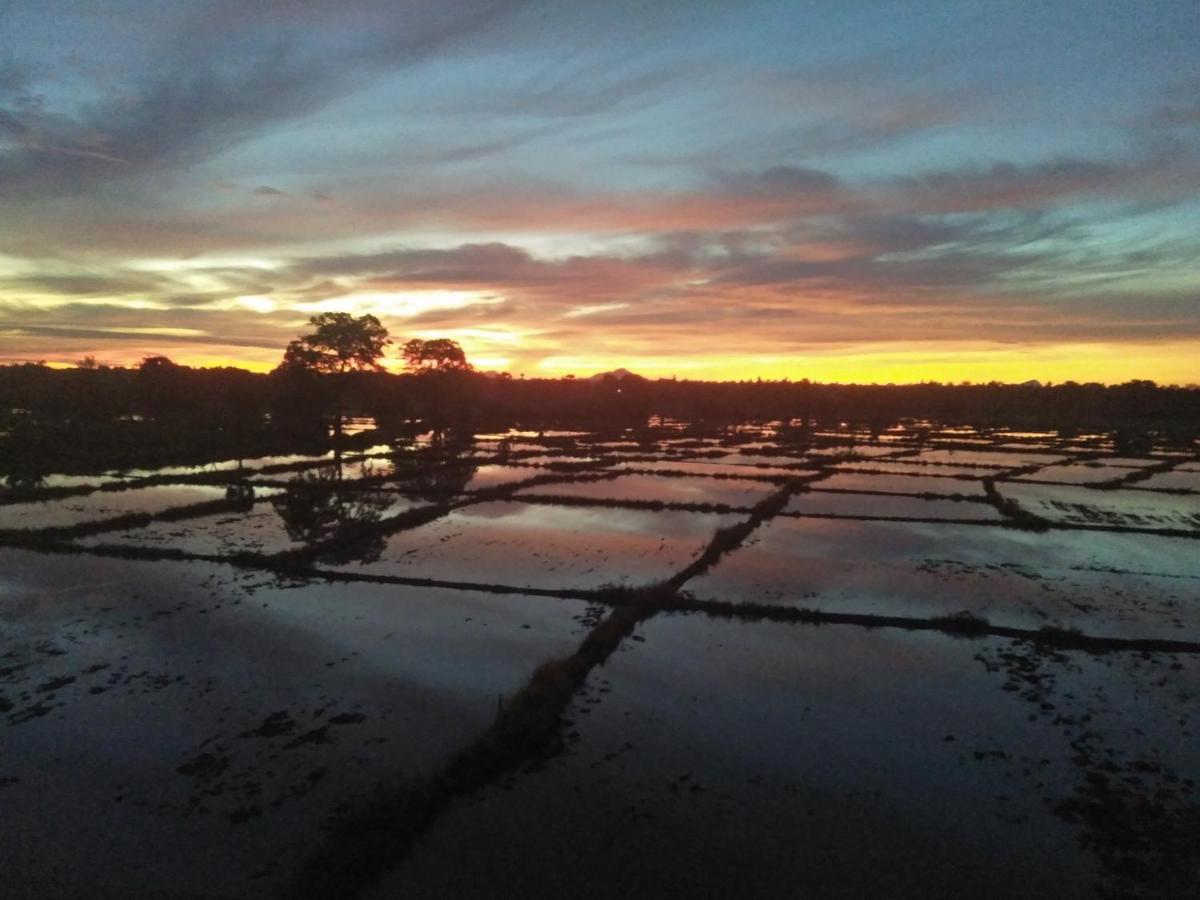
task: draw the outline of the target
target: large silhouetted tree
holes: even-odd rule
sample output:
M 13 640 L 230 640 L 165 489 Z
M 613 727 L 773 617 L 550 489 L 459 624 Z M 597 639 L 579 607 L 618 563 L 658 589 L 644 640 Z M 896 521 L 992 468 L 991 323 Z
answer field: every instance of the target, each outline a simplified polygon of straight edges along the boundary
M 355 317 L 348 313 L 322 313 L 309 320 L 315 331 L 289 343 L 284 355 L 283 365 L 298 365 L 328 374 L 343 374 L 351 371 L 382 370 L 378 360 L 383 356 L 385 347 L 390 343 L 387 330 L 374 315 Z
M 455 340 L 441 338 L 428 340 L 413 339 L 403 344 L 402 353 L 407 371 L 419 376 L 421 380 L 418 403 L 424 420 L 437 431 L 455 423 L 462 424 L 470 417 L 478 386 L 473 367 L 468 361 L 462 347 Z
M 158 421 L 178 418 L 189 414 L 188 371 L 165 356 L 157 355 L 144 357 L 138 366 L 137 378 L 140 389 L 143 412 L 147 417 Z
M 402 353 L 407 370 L 414 372 L 472 371 L 473 367 L 469 363 L 461 346 L 455 340 L 441 338 L 428 340 L 412 339 L 405 343 L 402 349 Z
M 379 362 L 390 342 L 387 330 L 373 314 L 355 317 L 348 313 L 324 313 L 310 318 L 314 331 L 290 342 L 285 351 L 280 368 L 286 370 L 311 372 L 335 376 L 335 434 L 340 438 L 347 376 L 355 371 L 380 371 L 384 368 Z

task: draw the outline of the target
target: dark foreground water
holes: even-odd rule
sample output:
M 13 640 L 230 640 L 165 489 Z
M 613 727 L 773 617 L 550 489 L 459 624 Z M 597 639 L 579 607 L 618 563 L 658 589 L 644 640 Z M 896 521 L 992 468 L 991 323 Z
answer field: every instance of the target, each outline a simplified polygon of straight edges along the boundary
M 944 896 L 1190 896 L 1200 887 L 1200 734 L 1200 463 L 1184 452 L 1122 458 L 1099 438 L 1063 442 L 1050 435 L 899 429 L 875 437 L 840 430 L 791 443 L 768 425 L 703 436 L 665 429 L 649 437 L 514 433 L 455 446 L 376 447 L 352 458 L 293 457 L 47 480 L 41 494 L 0 495 L 0 893 L 6 897 L 257 897 L 279 892 L 322 836 L 321 826 L 340 805 L 356 806 L 382 785 L 430 774 L 483 733 L 543 660 L 569 656 L 612 603 L 667 583 L 672 607 L 648 616 L 573 696 L 560 724 L 561 752 L 506 772 L 450 806 L 370 891 L 371 897 Z

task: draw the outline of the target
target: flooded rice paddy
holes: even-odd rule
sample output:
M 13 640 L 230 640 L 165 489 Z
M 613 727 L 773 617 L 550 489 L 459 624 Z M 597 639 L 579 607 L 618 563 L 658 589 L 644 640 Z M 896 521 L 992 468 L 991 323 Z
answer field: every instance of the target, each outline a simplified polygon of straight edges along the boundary
M 874 436 L 847 428 L 804 434 L 768 423 L 709 433 L 667 425 L 621 434 L 515 431 L 344 454 L 300 454 L 126 472 L 68 473 L 0 493 L 0 885 L 13 897 L 299 897 L 317 858 L 328 895 L 392 896 L 1193 896 L 1200 887 L 1200 463 L 1196 452 L 1121 456 L 1100 436 L 1059 441 L 1056 435 L 911 423 Z M 371 827 L 337 828 L 369 809 Z

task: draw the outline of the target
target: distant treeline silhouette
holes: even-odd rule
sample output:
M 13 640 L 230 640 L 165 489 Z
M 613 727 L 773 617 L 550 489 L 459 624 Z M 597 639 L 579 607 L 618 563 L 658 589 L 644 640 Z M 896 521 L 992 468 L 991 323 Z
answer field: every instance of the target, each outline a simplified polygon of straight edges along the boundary
M 1053 430 L 1067 436 L 1091 432 L 1115 433 L 1134 450 L 1148 441 L 1190 447 L 1200 436 L 1200 387 L 1160 387 L 1146 380 L 1108 387 L 1092 384 L 1023 385 L 981 384 L 844 385 L 791 381 L 712 382 L 646 378 L 622 373 L 590 379 L 530 379 L 480 374 L 465 368 L 398 374 L 378 370 L 332 374 L 283 365 L 268 375 L 234 368 L 191 368 L 154 356 L 134 368 L 87 365 L 63 370 L 36 364 L 0 366 L 0 463 L 10 470 L 17 459 L 77 467 L 241 455 L 329 445 L 335 415 L 373 416 L 379 429 L 374 438 L 432 429 L 479 430 L 566 427 L 603 431 L 642 426 L 653 416 L 682 420 L 701 428 L 719 428 L 745 421 L 791 421 L 817 427 L 845 422 L 878 432 L 901 419 L 926 419 L 944 424 Z

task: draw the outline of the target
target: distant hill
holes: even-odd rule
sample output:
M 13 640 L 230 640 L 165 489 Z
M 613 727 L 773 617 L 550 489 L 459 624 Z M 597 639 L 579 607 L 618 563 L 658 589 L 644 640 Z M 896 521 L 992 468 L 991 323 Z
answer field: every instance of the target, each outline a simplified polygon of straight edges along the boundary
M 633 377 L 635 378 L 640 377 L 624 368 L 618 368 L 608 372 L 598 373 L 589 377 L 588 381 L 601 381 L 611 376 L 613 378 L 618 381 Z

